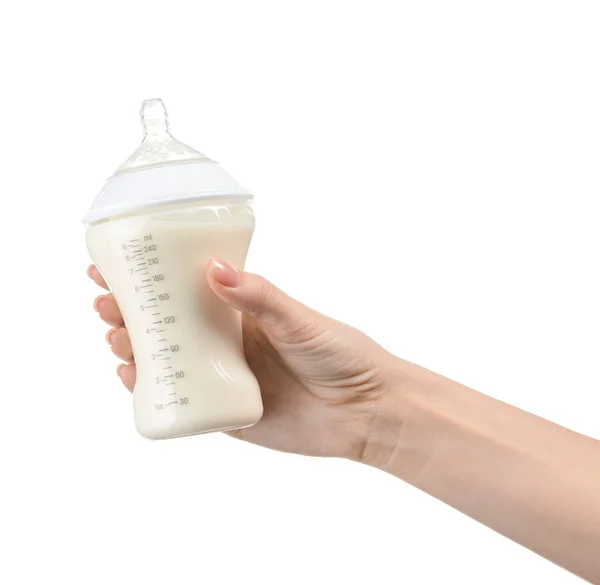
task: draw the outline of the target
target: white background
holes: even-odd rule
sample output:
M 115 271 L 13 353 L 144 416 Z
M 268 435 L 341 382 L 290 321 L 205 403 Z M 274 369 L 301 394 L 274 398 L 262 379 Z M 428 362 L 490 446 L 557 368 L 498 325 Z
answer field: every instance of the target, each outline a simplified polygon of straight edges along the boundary
M 98 292 L 84 274 L 89 261 L 80 220 L 105 179 L 139 143 L 138 106 L 144 98 L 163 97 L 170 111 L 173 133 L 217 161 L 256 194 L 257 229 L 248 265 L 309 305 L 361 328 L 396 354 L 583 433 L 600 436 L 600 309 L 598 203 L 600 192 L 600 12 L 595 1 L 272 1 L 6 2 L 0 12 L 1 105 L 0 192 L 2 196 L 1 265 L 3 305 L 0 519 L 0 582 L 73 584 L 328 583 L 522 583 L 573 584 L 578 579 L 383 472 L 338 460 L 317 460 L 267 451 L 217 434 L 158 443 L 144 440 L 134 431 L 130 395 L 120 386 L 102 325 L 90 305 Z

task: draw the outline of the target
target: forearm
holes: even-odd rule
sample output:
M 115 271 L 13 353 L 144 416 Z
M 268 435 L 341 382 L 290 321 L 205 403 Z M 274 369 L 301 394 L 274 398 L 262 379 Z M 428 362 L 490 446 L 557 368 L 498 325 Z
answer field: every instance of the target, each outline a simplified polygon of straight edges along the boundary
M 367 462 L 397 476 L 550 560 L 595 583 L 600 583 L 600 442 L 576 433 L 411 364 L 398 360 L 391 376 L 394 381 L 379 410 L 376 430 L 364 451 Z

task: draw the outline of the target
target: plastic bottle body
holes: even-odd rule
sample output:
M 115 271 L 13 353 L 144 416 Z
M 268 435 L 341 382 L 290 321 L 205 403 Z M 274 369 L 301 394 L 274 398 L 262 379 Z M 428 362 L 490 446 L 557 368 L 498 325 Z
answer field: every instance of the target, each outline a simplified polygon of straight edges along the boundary
M 90 255 L 109 284 L 121 311 L 131 339 L 137 370 L 134 398 L 135 427 L 145 438 L 160 439 L 249 426 L 261 419 L 263 407 L 258 383 L 246 363 L 242 343 L 241 315 L 221 302 L 208 286 L 203 272 L 211 258 L 221 258 L 237 268 L 243 268 L 254 228 L 254 218 L 249 200 L 212 200 L 154 208 L 143 213 L 125 215 L 90 225 L 86 237 Z

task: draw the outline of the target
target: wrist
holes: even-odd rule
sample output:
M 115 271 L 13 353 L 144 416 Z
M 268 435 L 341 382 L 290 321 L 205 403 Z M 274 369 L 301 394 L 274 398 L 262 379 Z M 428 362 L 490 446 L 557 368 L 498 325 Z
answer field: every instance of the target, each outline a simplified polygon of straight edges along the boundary
M 420 418 L 419 411 L 423 409 L 423 405 L 432 389 L 431 381 L 436 375 L 416 365 L 391 355 L 391 358 L 384 368 L 384 386 L 377 404 L 361 456 L 360 462 L 399 475 L 399 468 L 406 459 L 404 454 L 410 451 L 411 432 L 415 425 L 414 418 Z

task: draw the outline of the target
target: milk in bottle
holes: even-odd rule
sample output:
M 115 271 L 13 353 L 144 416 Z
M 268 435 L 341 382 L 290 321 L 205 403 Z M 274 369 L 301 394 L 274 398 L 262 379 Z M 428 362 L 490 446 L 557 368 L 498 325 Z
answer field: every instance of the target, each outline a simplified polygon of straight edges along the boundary
M 222 170 L 220 166 L 189 147 L 173 139 L 168 130 L 166 111 L 160 100 L 149 100 L 142 105 L 141 117 L 145 135 L 141 146 L 104 186 L 84 220 L 88 227 L 86 236 L 89 253 L 108 283 L 122 313 L 131 339 L 137 371 L 133 401 L 136 428 L 145 438 L 160 439 L 213 431 L 239 428 L 255 424 L 262 416 L 262 403 L 258 383 L 246 363 L 242 346 L 241 315 L 221 302 L 208 287 L 204 272 L 210 258 L 221 258 L 237 268 L 243 268 L 254 227 L 251 195 Z

